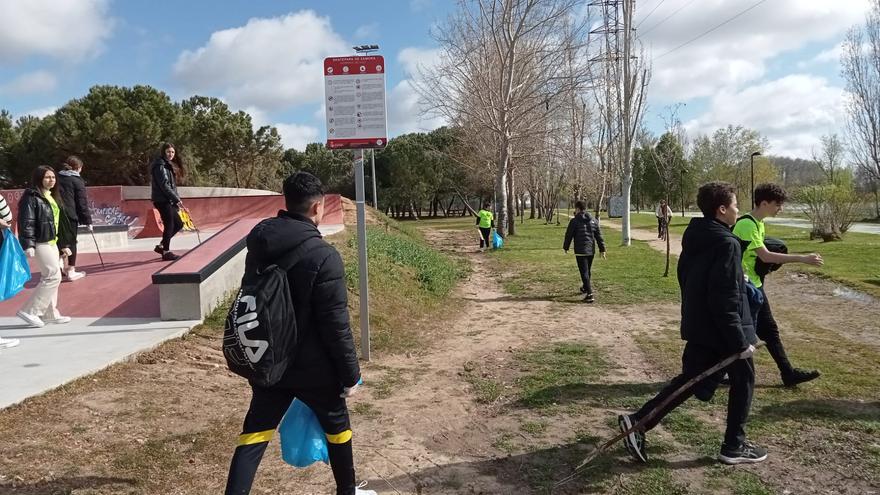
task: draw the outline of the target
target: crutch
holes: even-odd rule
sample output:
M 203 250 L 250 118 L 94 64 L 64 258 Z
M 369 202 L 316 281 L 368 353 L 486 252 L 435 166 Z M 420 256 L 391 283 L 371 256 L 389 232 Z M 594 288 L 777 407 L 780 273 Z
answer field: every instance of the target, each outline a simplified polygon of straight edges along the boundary
M 105 266 L 99 247 L 96 237 L 93 231 L 94 230 L 90 230 L 90 233 L 92 237 L 95 244 L 97 253 L 103 269 Z
M 554 487 L 560 486 L 573 480 L 579 473 L 584 468 L 597 457 L 613 445 L 630 434 L 644 429 L 643 425 L 651 421 L 656 415 L 681 394 L 704 379 L 721 370 L 727 367 L 740 358 L 741 352 L 737 352 L 721 361 L 688 381 L 677 389 L 668 397 L 655 408 L 651 410 L 648 414 L 629 428 L 603 443 L 592 452 L 573 470 L 572 474 L 556 483 Z M 763 346 L 764 342 L 758 342 L 755 346 L 756 350 Z

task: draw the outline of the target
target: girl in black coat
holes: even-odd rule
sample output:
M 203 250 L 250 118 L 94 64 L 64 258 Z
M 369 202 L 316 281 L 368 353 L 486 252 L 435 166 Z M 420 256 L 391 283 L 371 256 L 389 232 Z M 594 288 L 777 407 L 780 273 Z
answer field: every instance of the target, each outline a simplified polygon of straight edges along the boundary
M 164 143 L 160 155 L 151 163 L 151 198 L 155 207 L 159 211 L 163 225 L 162 244 L 155 246 L 154 251 L 161 255 L 163 260 L 170 261 L 177 260 L 179 256 L 170 251 L 170 239 L 184 227 L 179 214 L 182 202 L 177 191 L 177 177 L 186 174 L 183 164 L 172 143 Z
M 85 183 L 81 176 L 83 165 L 82 160 L 76 156 L 70 156 L 64 162 L 57 178 L 65 212 L 69 221 L 72 235 L 72 241 L 70 248 L 71 254 L 66 258 L 66 262 L 61 275 L 71 281 L 76 280 L 85 276 L 85 272 L 79 272 L 75 270 L 77 251 L 77 237 L 79 225 L 85 225 L 91 233 L 93 229 L 92 221 Z
M 58 288 L 61 281 L 61 263 L 59 257 L 59 250 L 62 256 L 69 256 L 73 240 L 70 226 L 57 185 L 55 172 L 50 166 L 39 166 L 35 171 L 32 177 L 31 187 L 25 191 L 19 203 L 18 215 L 19 239 L 28 257 L 35 257 L 41 272 L 40 282 L 28 300 L 16 314 L 30 326 L 41 327 L 48 323 L 68 323 L 72 319 L 61 315 L 58 309 Z

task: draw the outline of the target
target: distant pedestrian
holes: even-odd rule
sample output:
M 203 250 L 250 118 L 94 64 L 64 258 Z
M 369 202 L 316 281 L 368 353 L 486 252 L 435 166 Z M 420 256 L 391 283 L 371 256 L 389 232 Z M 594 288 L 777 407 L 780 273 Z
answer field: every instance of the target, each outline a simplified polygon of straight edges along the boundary
M 586 204 L 582 201 L 576 201 L 575 206 L 575 215 L 570 221 L 566 231 L 563 248 L 566 255 L 573 241 L 576 260 L 582 283 L 580 290 L 585 295 L 584 302 L 591 303 L 595 302 L 591 281 L 591 269 L 597 243 L 603 259 L 606 259 L 606 249 L 599 225 L 598 220 L 594 219 L 586 210 Z
M 58 290 L 61 279 L 61 262 L 59 256 L 69 256 L 73 238 L 67 215 L 63 210 L 63 203 L 57 185 L 57 181 L 54 169 L 48 166 L 39 166 L 34 171 L 30 188 L 26 189 L 19 203 L 18 216 L 18 225 L 21 243 L 28 257 L 35 257 L 41 273 L 40 282 L 28 300 L 16 314 L 32 327 L 42 327 L 47 323 L 69 323 L 72 319 L 61 315 L 58 309 Z
M 672 217 L 672 211 L 665 199 L 661 199 L 660 202 L 655 211 L 655 215 L 658 222 L 658 239 L 665 239 L 665 236 L 668 231 L 668 227 Z
M 153 248 L 155 252 L 162 256 L 163 260 L 170 261 L 177 260 L 179 256 L 170 251 L 170 239 L 184 227 L 179 214 L 180 209 L 183 205 L 177 190 L 177 181 L 185 175 L 183 163 L 173 144 L 166 143 L 162 146 L 160 154 L 151 164 L 151 198 L 155 207 L 159 212 L 163 225 L 162 243 Z
M 13 218 L 10 207 L 8 205 L 5 199 L 1 194 L 0 196 L 0 242 L 3 238 L 2 231 L 11 227 Z M 19 339 L 0 337 L 0 349 L 14 347 L 20 344 Z M 6 267 L 0 267 L 1 270 Z
M 771 264 L 802 263 L 820 267 L 824 262 L 821 256 L 815 253 L 798 255 L 771 252 L 766 245 L 764 218 L 775 217 L 783 208 L 787 195 L 783 188 L 775 184 L 758 184 L 754 192 L 754 204 L 751 212 L 739 218 L 732 232 L 748 244 L 744 251 L 742 259 L 743 270 L 753 284 L 763 294 L 763 302 L 757 316 L 756 325 L 757 336 L 766 343 L 766 347 L 779 369 L 784 386 L 790 387 L 816 379 L 822 374 L 818 370 L 797 369 L 790 363 L 780 336 L 779 329 L 771 310 L 769 301 L 765 292 L 763 271 L 758 270 L 758 263 Z
M 92 221 L 85 183 L 81 176 L 84 164 L 81 159 L 76 156 L 70 156 L 64 162 L 58 174 L 58 180 L 60 192 L 64 205 L 64 210 L 70 223 L 72 235 L 72 243 L 70 247 L 71 254 L 66 258 L 65 266 L 62 271 L 62 275 L 72 282 L 85 276 L 86 272 L 76 271 L 75 267 L 77 258 L 78 227 L 82 225 L 86 226 L 90 232 L 93 231 Z
M 682 357 L 682 372 L 671 380 L 655 397 L 647 402 L 636 413 L 620 415 L 618 420 L 621 431 L 628 431 L 638 422 L 645 420 L 641 428 L 628 434 L 624 440 L 627 451 L 638 461 L 648 462 L 645 434 L 659 424 L 663 418 L 694 394 L 701 400 L 709 400 L 720 382 L 720 372 L 702 380 L 674 398 L 673 394 L 681 387 L 726 358 L 736 354 L 740 357 L 726 368 L 730 381 L 725 434 L 717 460 L 727 464 L 759 463 L 767 459 L 767 450 L 746 440 L 745 427 L 753 398 L 755 373 L 752 357 L 757 342 L 742 265 L 742 244 L 730 230 L 737 220 L 738 207 L 734 188 L 726 182 L 711 182 L 700 187 L 696 201 L 704 217 L 692 219 L 683 234 L 681 254 L 678 265 L 678 279 L 681 291 L 681 338 L 686 341 Z
M 477 215 L 476 224 L 480 233 L 480 250 L 481 252 L 491 247 L 491 236 L 492 230 L 495 226 L 494 221 L 494 215 L 490 209 L 491 205 L 490 201 L 485 201 Z

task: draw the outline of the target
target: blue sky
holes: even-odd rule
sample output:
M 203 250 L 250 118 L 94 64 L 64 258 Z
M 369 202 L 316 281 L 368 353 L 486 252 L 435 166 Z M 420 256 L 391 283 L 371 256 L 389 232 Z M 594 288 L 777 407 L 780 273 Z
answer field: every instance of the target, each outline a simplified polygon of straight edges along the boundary
M 326 56 L 351 54 L 352 44 L 379 43 L 388 68 L 389 130 L 391 134 L 434 128 L 442 122 L 419 118 L 417 97 L 408 82 L 418 61 L 429 61 L 437 54 L 429 31 L 433 23 L 443 20 L 456 5 L 452 0 L 312 1 L 251 0 L 235 1 L 33 0 L 0 0 L 0 106 L 15 114 L 45 115 L 97 84 L 148 84 L 167 92 L 175 101 L 197 94 L 221 97 L 234 108 L 250 111 L 256 123 L 277 125 L 287 146 L 301 147 L 307 142 L 325 140 L 320 63 Z M 645 0 L 637 2 L 636 21 L 652 62 L 653 74 L 646 120 L 654 131 L 662 130 L 660 115 L 669 104 L 683 103 L 679 115 L 692 137 L 728 124 L 740 124 L 757 129 L 770 139 L 773 153 L 807 157 L 821 134 L 843 131 L 843 88 L 836 49 L 849 27 L 864 20 L 867 0 L 769 0 L 707 36 L 661 57 L 665 53 L 756 3 L 751 0 Z

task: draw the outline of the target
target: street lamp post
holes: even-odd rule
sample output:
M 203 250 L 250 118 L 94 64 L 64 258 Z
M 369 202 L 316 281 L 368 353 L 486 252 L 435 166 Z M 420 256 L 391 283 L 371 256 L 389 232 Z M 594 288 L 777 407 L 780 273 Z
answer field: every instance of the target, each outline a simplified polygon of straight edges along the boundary
M 751 209 L 754 204 L 754 193 L 755 189 L 754 174 L 754 160 L 755 156 L 759 156 L 762 154 L 756 151 L 751 154 L 750 159 L 751 184 L 750 195 L 750 200 L 752 204 L 749 208 Z

